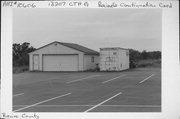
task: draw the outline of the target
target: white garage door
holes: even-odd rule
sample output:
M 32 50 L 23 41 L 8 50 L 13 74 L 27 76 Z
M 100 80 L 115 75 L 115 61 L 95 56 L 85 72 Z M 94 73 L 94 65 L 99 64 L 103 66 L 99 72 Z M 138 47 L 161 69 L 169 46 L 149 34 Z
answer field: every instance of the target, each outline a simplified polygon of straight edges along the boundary
M 43 58 L 43 71 L 78 71 L 78 55 L 44 55 Z

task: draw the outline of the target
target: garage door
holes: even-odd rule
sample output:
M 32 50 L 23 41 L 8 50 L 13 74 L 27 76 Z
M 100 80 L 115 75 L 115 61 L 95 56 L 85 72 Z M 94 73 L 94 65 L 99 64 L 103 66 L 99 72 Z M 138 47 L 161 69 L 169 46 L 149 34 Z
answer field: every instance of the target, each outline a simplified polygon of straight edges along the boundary
M 43 71 L 78 71 L 78 55 L 44 55 L 43 58 Z

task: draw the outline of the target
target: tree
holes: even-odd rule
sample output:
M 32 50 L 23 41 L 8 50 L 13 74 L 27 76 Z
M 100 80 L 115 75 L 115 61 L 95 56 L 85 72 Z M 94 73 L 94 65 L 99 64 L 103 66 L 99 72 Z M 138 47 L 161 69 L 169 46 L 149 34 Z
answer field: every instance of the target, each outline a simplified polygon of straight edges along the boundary
M 145 51 L 147 50 L 143 50 L 141 54 L 141 59 L 148 59 L 148 52 Z
M 140 57 L 141 53 L 138 51 L 137 50 L 129 49 L 130 57 L 130 61 L 136 61 L 140 59 Z
M 17 66 L 28 65 L 29 63 L 29 57 L 28 53 L 29 53 L 35 50 L 36 49 L 31 46 L 30 47 L 30 43 L 25 42 L 21 44 L 18 44 L 14 43 L 13 46 L 13 66 Z

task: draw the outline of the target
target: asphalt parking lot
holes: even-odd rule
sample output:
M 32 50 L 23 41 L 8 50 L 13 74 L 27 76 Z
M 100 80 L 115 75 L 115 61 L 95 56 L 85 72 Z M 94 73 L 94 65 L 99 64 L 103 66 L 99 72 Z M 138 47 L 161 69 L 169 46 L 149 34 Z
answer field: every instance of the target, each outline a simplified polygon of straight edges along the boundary
M 161 112 L 161 68 L 139 68 L 137 69 L 128 70 L 120 72 L 29 72 L 17 74 L 13 74 L 13 111 L 18 112 Z

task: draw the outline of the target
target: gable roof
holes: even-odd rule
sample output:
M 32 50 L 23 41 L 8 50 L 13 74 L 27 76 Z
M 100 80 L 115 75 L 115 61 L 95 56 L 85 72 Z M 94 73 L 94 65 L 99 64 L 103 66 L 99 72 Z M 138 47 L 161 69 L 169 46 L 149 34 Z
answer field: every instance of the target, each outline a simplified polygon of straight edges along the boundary
M 77 44 L 72 43 L 68 43 L 55 41 L 53 42 L 48 44 L 35 50 L 36 51 L 32 51 L 34 52 L 41 49 L 54 43 L 57 43 L 65 46 L 79 51 L 83 52 L 87 55 L 99 55 L 99 52 L 96 51 L 85 47 Z

